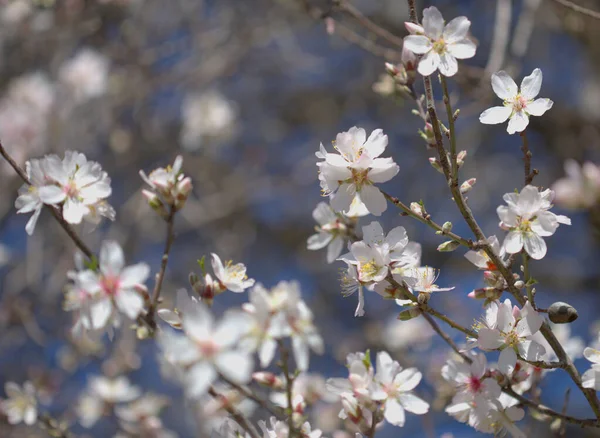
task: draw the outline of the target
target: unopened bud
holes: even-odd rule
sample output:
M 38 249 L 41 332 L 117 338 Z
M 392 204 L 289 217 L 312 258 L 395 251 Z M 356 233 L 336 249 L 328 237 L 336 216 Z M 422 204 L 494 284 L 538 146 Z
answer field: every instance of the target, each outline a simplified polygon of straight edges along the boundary
M 273 373 L 269 372 L 256 372 L 252 374 L 252 378 L 258 383 L 273 389 L 282 389 L 284 386 L 282 379 Z
M 203 287 L 202 283 L 198 275 L 193 272 L 189 274 L 189 282 L 193 290 L 199 295 L 201 294 Z
M 428 159 L 433 168 L 437 170 L 438 172 L 443 173 L 443 170 L 439 162 L 436 158 L 432 157 Z
M 391 63 L 386 62 L 385 65 L 386 72 L 392 76 L 392 77 L 397 75 L 399 72 L 398 68 L 393 64 Z
M 174 205 L 177 210 L 181 209 L 184 205 L 193 187 L 190 177 L 186 177 L 177 183 L 176 190 L 176 195 Z
M 402 321 L 407 321 L 421 315 L 421 311 L 419 308 L 415 307 L 409 307 L 411 308 L 405 310 L 401 312 L 400 313 L 397 318 L 398 319 Z
M 431 294 L 427 292 L 420 292 L 417 298 L 418 303 L 422 305 L 427 304 L 430 298 Z
M 150 336 L 150 332 L 148 328 L 145 326 L 141 325 L 136 327 L 136 335 L 137 339 L 142 340 L 146 339 Z
M 445 232 L 449 232 L 451 231 L 453 226 L 451 222 L 447 221 L 442 226 L 442 230 Z
M 422 217 L 424 212 L 423 211 L 422 205 L 416 202 L 412 202 L 410 205 L 410 208 L 412 212 Z
M 456 250 L 460 245 L 460 243 L 456 241 L 450 240 L 452 241 L 448 241 L 444 242 L 437 247 L 437 251 L 442 252 L 450 252 Z
M 168 212 L 161 199 L 155 192 L 148 190 L 142 190 L 142 194 L 146 199 L 150 207 L 162 217 L 168 217 Z
M 515 282 L 514 285 L 517 289 L 523 289 L 525 285 L 525 283 L 521 280 L 519 280 Z
M 578 318 L 578 313 L 576 309 L 567 303 L 563 302 L 554 302 L 548 309 L 548 313 L 550 320 L 554 323 L 559 324 L 570 323 L 574 321 Z
M 460 188 L 460 192 L 463 194 L 464 194 L 470 191 L 474 186 L 476 182 L 476 178 L 470 178 L 461 184 Z
M 453 120 L 456 121 L 460 113 L 460 109 L 456 109 L 456 110 L 453 115 Z
M 421 26 L 417 24 L 410 22 L 405 22 L 405 27 L 410 34 L 413 35 L 420 34 L 424 34 L 424 28 Z
M 457 164 L 459 168 L 463 165 L 467 155 L 467 151 L 465 150 L 461 151 L 457 154 Z

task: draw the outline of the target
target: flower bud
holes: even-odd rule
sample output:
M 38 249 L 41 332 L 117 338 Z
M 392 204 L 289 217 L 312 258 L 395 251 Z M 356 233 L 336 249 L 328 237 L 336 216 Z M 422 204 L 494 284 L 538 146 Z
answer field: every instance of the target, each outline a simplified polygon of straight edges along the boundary
M 429 161 L 432 167 L 438 171 L 438 172 L 443 173 L 443 170 L 439 162 L 436 158 L 431 157 L 430 159 L 429 157 Z
M 578 313 L 576 309 L 567 303 L 563 302 L 554 302 L 548 309 L 548 313 L 550 320 L 554 323 L 559 324 L 570 323 L 574 321 L 578 318 Z
M 397 319 L 401 320 L 402 321 L 407 321 L 421 315 L 421 310 L 418 308 L 413 306 L 408 309 L 404 310 L 398 315 Z
M 148 205 L 162 217 L 167 217 L 168 213 L 167 210 L 159 196 L 154 192 L 149 190 L 143 189 L 141 194 L 147 199 Z
M 467 155 L 467 151 L 465 150 L 461 151 L 457 154 L 457 164 L 460 169 L 464 163 L 465 159 Z
M 431 294 L 427 292 L 420 292 L 417 298 L 418 303 L 422 305 L 427 304 L 430 298 Z
M 388 62 L 386 62 L 385 65 L 386 72 L 393 77 L 397 75 L 399 72 L 398 68 L 393 64 Z
M 474 186 L 476 182 L 476 180 L 475 178 L 471 178 L 462 183 L 460 187 L 460 191 L 463 195 L 464 194 L 470 191 Z
M 423 217 L 423 210 L 422 205 L 416 202 L 412 202 L 410 205 L 410 207 L 411 211 L 419 216 Z
M 523 288 L 525 285 L 525 283 L 521 280 L 519 280 L 515 282 L 514 285 L 517 289 L 523 289 Z
M 253 380 L 260 384 L 268 387 L 274 389 L 282 389 L 284 386 L 282 379 L 273 373 L 269 372 L 256 372 L 252 374 Z
M 437 247 L 437 251 L 442 252 L 450 252 L 456 250 L 460 245 L 460 243 L 456 241 L 450 240 L 452 241 L 448 241 L 444 242 Z
M 451 222 L 447 221 L 442 226 L 442 230 L 445 232 L 449 232 L 451 231 L 453 226 Z

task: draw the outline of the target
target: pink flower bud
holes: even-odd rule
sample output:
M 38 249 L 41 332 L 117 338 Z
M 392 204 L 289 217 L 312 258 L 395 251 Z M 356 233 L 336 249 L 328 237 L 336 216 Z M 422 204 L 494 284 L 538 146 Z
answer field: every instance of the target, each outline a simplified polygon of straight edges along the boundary
M 463 195 L 464 194 L 470 191 L 474 186 L 476 182 L 476 178 L 470 178 L 470 179 L 462 183 L 460 187 L 460 191 Z
M 258 383 L 273 389 L 282 389 L 284 386 L 283 381 L 278 376 L 273 373 L 269 372 L 256 372 L 252 374 L 252 378 Z

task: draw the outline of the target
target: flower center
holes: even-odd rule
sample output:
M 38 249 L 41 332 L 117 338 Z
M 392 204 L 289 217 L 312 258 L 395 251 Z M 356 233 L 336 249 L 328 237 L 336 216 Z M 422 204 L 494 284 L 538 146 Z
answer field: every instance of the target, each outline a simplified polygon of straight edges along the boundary
M 514 111 L 517 112 L 521 111 L 526 108 L 528 103 L 527 99 L 522 96 L 522 95 L 518 94 L 512 103 Z
M 369 179 L 368 178 L 369 169 L 356 169 L 352 168 L 351 170 L 352 174 L 352 180 L 356 186 L 357 190 L 359 190 L 362 186 L 364 184 L 368 183 Z
M 473 393 L 477 393 L 481 390 L 483 385 L 481 380 L 478 378 L 474 376 L 470 376 L 468 379 L 467 384 L 469 390 Z
M 371 279 L 379 270 L 379 267 L 374 260 L 361 264 L 360 271 L 361 280 L 364 281 L 370 281 L 367 279 Z
M 219 348 L 217 344 L 216 344 L 211 340 L 204 340 L 206 341 L 201 341 L 197 342 L 198 347 L 199 349 L 205 357 L 211 357 L 215 355 L 219 350 Z
M 76 198 L 78 195 L 79 190 L 74 180 L 69 180 L 69 182 L 63 188 L 63 190 L 67 196 L 67 197 L 72 198 Z
M 505 344 L 511 347 L 516 347 L 519 343 L 520 338 L 516 331 L 513 330 L 505 335 Z
M 113 296 L 118 292 L 120 285 L 120 281 L 119 277 L 113 276 L 104 276 L 101 281 L 101 287 L 103 291 L 106 295 Z
M 517 227 L 519 231 L 524 232 L 531 232 L 531 220 L 529 219 L 521 218 L 518 220 L 518 224 Z
M 434 51 L 440 55 L 446 52 L 446 48 L 447 46 L 445 41 L 441 38 L 440 39 L 434 42 L 433 45 L 433 51 Z

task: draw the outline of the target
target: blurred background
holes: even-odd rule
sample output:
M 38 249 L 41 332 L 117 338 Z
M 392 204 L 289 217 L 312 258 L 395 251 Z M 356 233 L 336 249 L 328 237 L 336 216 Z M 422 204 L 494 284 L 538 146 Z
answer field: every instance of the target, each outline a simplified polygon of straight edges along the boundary
M 346 376 L 345 357 L 348 352 L 387 349 L 403 364 L 422 368 L 427 379 L 418 390 L 435 408 L 426 416 L 409 416 L 403 429 L 386 426 L 377 436 L 473 437 L 482 435 L 454 421 L 442 411 L 449 398 L 438 372 L 450 352 L 420 319 L 402 323 L 395 320 L 399 307 L 367 292 L 365 317 L 353 318 L 357 297 L 343 298 L 340 293 L 338 263 L 327 265 L 324 252 L 307 251 L 306 240 L 315 227 L 311 212 L 321 199 L 314 154 L 322 141 L 328 148 L 337 133 L 356 125 L 369 131 L 381 127 L 390 138 L 386 153 L 400 165 L 400 173 L 383 188 L 406 203 L 422 200 L 437 223 L 451 221 L 457 234 L 472 237 L 451 200 L 442 177 L 427 162 L 432 153 L 418 134 L 423 122 L 411 112 L 414 103 L 398 94 L 384 67 L 384 61 L 399 62 L 401 47 L 365 28 L 363 16 L 402 39 L 409 14 L 405 0 L 352 0 L 348 3 L 325 0 L 1 0 L 0 5 L 0 139 L 21 166 L 27 159 L 74 149 L 99 162 L 111 177 L 117 219 L 82 237 L 94 250 L 107 238 L 117 239 L 126 250 L 128 262 L 145 261 L 158 270 L 166 227 L 144 202 L 138 172 L 168 165 L 180 153 L 184 158 L 184 172 L 193 179 L 194 191 L 175 223 L 177 236 L 163 289 L 166 307 L 192 271 L 199 271 L 196 260 L 211 252 L 247 264 L 249 276 L 269 287 L 281 280 L 298 279 L 328 348 L 325 356 L 311 358 L 311 369 L 327 376 Z M 500 104 L 490 87 L 490 74 L 505 68 L 518 82 L 538 66 L 545 76 L 540 95 L 556 102 L 544 117 L 532 118 L 528 131 L 537 185 L 548 187 L 564 175 L 565 159 L 600 163 L 600 20 L 567 8 L 557 0 L 430 0 L 417 6 L 437 5 L 447 20 L 465 14 L 472 22 L 471 32 L 479 47 L 475 57 L 459 64 L 459 73 L 450 81 L 453 106 L 462 109 L 457 123 L 459 148 L 469 152 L 460 177 L 478 179 L 468 201 L 486 234 L 502 236 L 495 211 L 504 193 L 522 188 L 521 138 L 507 135 L 505 125 L 482 126 L 477 118 L 484 109 Z M 32 237 L 23 231 L 28 217 L 15 215 L 14 202 L 21 181 L 4 162 L 0 167 L 0 382 L 30 380 L 43 390 L 46 411 L 69 422 L 77 436 L 112 437 L 119 426 L 114 416 L 106 416 L 88 430 L 79 424 L 78 401 L 91 375 L 128 375 L 133 383 L 171 398 L 162 416 L 165 426 L 182 437 L 204 436 L 211 431 L 199 405 L 184 400 L 179 387 L 160 378 L 160 367 L 152 341 L 137 341 L 133 332 L 124 328 L 111 343 L 85 343 L 70 337 L 71 315 L 61 310 L 67 271 L 73 268 L 73 245 L 49 215 L 43 214 Z M 537 301 L 542 308 L 563 300 L 577 308 L 580 318 L 569 327 L 587 346 L 596 342 L 600 317 L 598 224 L 600 216 L 594 201 L 575 211 L 556 209 L 574 220 L 548 239 L 549 256 L 531 266 L 539 283 Z M 465 295 L 483 284 L 481 274 L 462 256 L 463 250 L 438 254 L 439 236 L 410 218 L 400 217 L 391 205 L 381 219 L 385 229 L 402 224 L 423 247 L 423 263 L 441 269 L 439 286 L 457 286 L 454 292 L 434 296 L 434 305 L 467 326 L 480 317 L 482 306 Z M 562 371 L 550 373 L 539 388 L 545 405 L 561 411 L 570 381 Z M 313 424 L 330 437 L 337 427 L 338 405 L 328 405 L 313 413 Z M 0 437 L 47 436 L 34 428 L 11 427 L 0 417 Z M 572 391 L 566 412 L 588 418 L 592 413 L 579 391 Z M 531 437 L 554 436 L 547 424 L 529 419 L 521 425 Z M 247 301 L 247 295 L 226 293 L 215 300 L 216 312 Z M 579 5 L 600 11 L 600 1 L 577 0 Z M 573 427 L 568 436 L 598 436 Z M 576 360 L 579 370 L 588 369 L 588 361 Z M 459 343 L 465 338 L 451 333 Z

